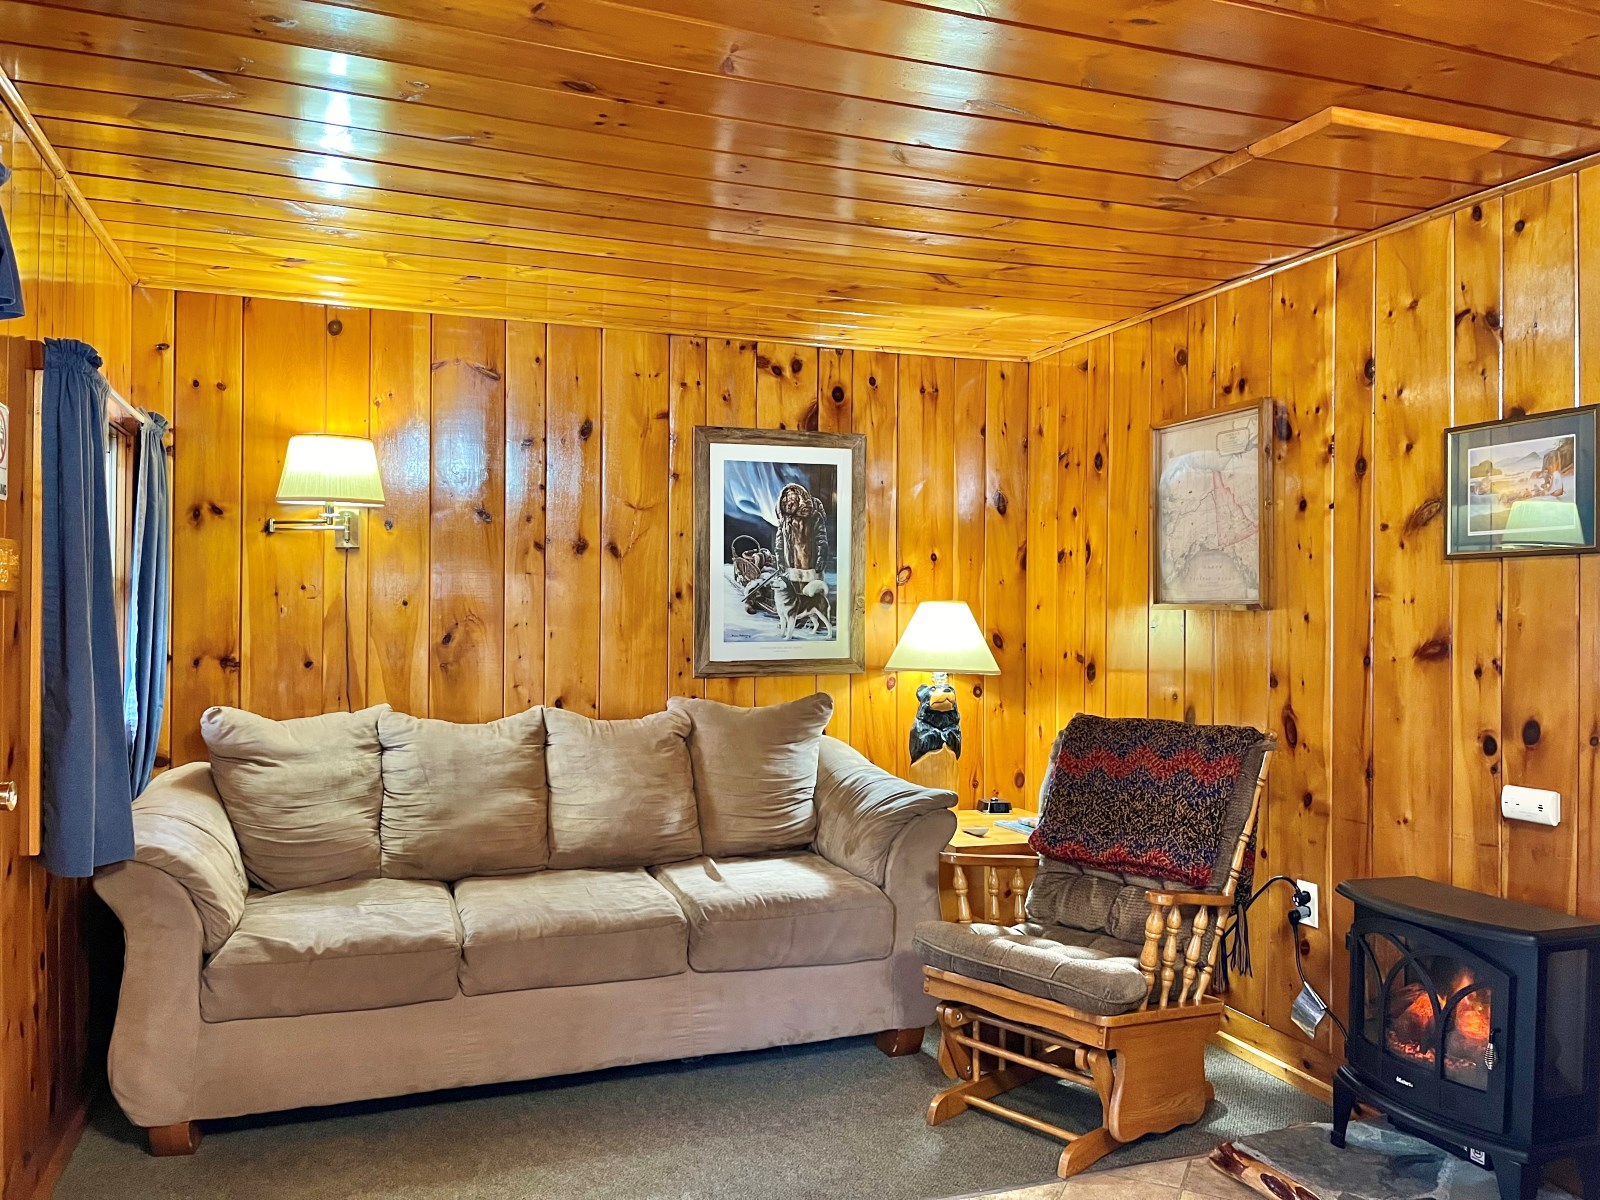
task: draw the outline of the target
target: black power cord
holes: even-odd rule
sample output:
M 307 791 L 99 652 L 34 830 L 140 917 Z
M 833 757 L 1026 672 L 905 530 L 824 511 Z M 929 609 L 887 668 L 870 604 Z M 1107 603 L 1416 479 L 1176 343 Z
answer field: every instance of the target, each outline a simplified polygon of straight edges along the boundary
M 1322 1002 L 1320 995 L 1309 982 L 1305 972 L 1298 926 L 1312 916 L 1311 895 L 1299 887 L 1297 880 L 1282 874 L 1272 877 L 1258 887 L 1241 908 L 1238 919 L 1234 924 L 1230 934 L 1235 938 L 1248 937 L 1248 926 L 1245 916 L 1249 910 L 1275 883 L 1288 883 L 1293 889 L 1294 906 L 1288 911 L 1287 918 L 1291 927 L 1297 973 L 1302 985 Z M 1348 1029 L 1332 1007 L 1323 1002 L 1326 1013 L 1333 1021 L 1348 1042 Z M 1250 962 L 1247 944 L 1241 959 L 1245 963 Z M 1223 956 L 1225 961 L 1230 948 L 1223 946 Z

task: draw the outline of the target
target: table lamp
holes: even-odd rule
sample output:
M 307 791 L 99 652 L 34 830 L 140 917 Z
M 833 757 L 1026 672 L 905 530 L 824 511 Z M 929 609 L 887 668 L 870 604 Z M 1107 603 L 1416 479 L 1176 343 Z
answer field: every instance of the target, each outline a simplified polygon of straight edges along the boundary
M 961 751 L 960 717 L 954 689 L 949 682 L 949 674 L 999 675 L 1000 669 L 967 603 L 958 601 L 926 601 L 919 603 L 884 668 L 888 671 L 930 671 L 933 681 L 917 688 L 919 707 L 910 735 L 911 763 L 947 747 L 957 759 Z
M 336 532 L 335 548 L 353 550 L 359 547 L 358 527 L 353 508 L 383 506 L 385 499 L 373 443 L 366 438 L 316 434 L 290 437 L 275 500 L 284 505 L 323 504 L 324 512 L 312 519 L 272 519 L 267 522 L 266 533 L 330 530 Z

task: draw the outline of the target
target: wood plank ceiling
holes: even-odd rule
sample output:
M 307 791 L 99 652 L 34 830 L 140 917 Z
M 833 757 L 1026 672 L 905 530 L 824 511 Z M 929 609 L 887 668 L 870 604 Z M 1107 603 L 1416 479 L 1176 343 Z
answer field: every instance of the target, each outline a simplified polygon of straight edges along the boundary
M 1000 357 L 1035 355 L 1066 338 L 1600 146 L 1600 17 L 1593 0 L 664 0 L 74 0 L 56 4 L 0 0 L 0 61 L 142 279 L 154 285 L 402 307 Z M 1272 136 L 1333 106 L 1458 128 L 1438 141 L 1364 131 L 1372 120 L 1307 122 L 1322 133 L 1302 144 Z M 1252 146 L 1215 174 L 1201 169 Z

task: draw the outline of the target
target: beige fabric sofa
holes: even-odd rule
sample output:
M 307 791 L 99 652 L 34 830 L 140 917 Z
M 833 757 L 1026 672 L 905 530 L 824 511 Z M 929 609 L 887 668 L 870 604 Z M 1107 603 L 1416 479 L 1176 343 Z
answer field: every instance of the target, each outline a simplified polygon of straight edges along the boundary
M 371 848 L 323 823 L 338 852 L 295 859 L 278 840 L 261 842 L 262 822 L 225 805 L 211 763 L 190 764 L 160 776 L 135 804 L 136 859 L 101 870 L 94 884 L 126 930 L 126 965 L 108 1068 L 114 1094 L 132 1122 L 148 1128 L 156 1152 L 187 1153 L 198 1142 L 192 1121 L 873 1033 L 887 1052 L 910 1051 L 934 1013 L 911 941 L 917 922 L 938 916 L 937 859 L 955 829 L 954 794 L 918 788 L 883 771 L 837 740 L 820 738 L 813 792 L 774 817 L 808 844 L 759 853 L 684 856 L 683 829 L 674 831 L 676 861 L 636 866 L 553 867 L 444 880 L 411 877 L 430 852 L 473 858 L 473 847 L 393 841 L 389 810 L 417 797 L 391 777 Z M 559 782 L 551 743 L 550 828 L 517 834 L 536 853 L 553 857 L 568 836 L 558 809 L 586 794 Z M 334 861 L 355 876 L 267 891 L 255 870 L 304 876 L 303 864 Z M 626 764 L 589 759 L 585 771 L 626 772 Z M 470 811 L 485 788 L 476 782 L 457 805 Z M 651 826 L 636 812 L 623 841 Z M 302 806 L 299 818 L 316 824 L 327 810 Z M 400 764 L 384 749 L 381 770 L 393 778 Z M 351 771 L 332 771 L 333 787 L 348 784 Z

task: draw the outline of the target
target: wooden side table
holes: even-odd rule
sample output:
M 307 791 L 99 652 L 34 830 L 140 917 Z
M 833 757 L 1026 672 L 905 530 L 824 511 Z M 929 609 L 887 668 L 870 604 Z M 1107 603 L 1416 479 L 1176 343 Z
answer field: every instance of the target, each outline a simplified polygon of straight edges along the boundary
M 940 892 L 941 916 L 946 920 L 975 920 L 1006 925 L 1022 922 L 1021 907 L 1034 873 L 1033 868 L 987 867 L 974 856 L 1028 854 L 1028 834 L 996 825 L 998 821 L 1038 817 L 1036 811 L 1018 810 L 1003 814 L 990 814 L 970 809 L 958 809 L 958 830 L 940 858 Z M 974 836 L 973 829 L 988 829 L 987 836 Z M 966 916 L 962 915 L 965 902 Z

